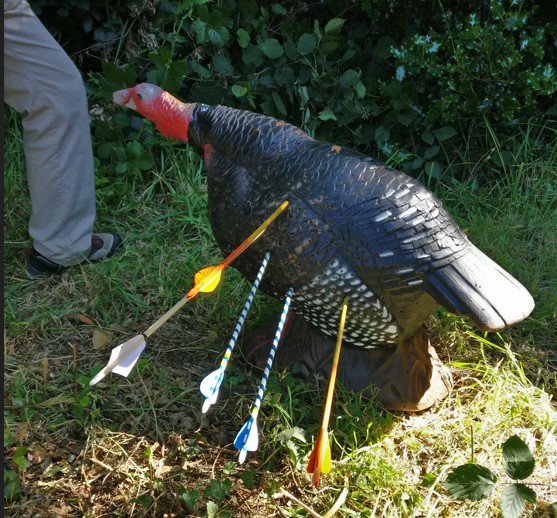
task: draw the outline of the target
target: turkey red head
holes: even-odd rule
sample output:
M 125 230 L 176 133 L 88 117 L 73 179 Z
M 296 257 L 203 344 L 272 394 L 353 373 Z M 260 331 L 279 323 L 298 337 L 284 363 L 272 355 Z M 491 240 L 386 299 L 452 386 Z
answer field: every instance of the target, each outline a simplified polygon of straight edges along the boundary
M 116 104 L 130 108 L 136 111 L 153 122 L 160 133 L 167 138 L 188 141 L 188 128 L 191 115 L 195 104 L 183 103 L 156 85 L 146 83 L 142 83 L 133 87 L 113 92 L 113 100 Z

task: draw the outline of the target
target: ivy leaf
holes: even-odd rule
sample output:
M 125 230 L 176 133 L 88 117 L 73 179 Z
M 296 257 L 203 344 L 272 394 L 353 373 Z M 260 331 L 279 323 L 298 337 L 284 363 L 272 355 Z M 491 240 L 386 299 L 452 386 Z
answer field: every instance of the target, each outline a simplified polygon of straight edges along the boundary
M 244 86 L 238 85 L 234 85 L 230 88 L 232 92 L 235 97 L 239 98 L 245 95 L 248 91 L 246 87 Z
M 327 107 L 321 111 L 318 116 L 320 120 L 324 121 L 331 120 L 337 120 L 337 118 L 335 114 L 331 108 Z
M 222 481 L 216 479 L 212 479 L 207 489 L 205 490 L 204 495 L 207 497 L 212 498 L 218 501 L 222 501 L 227 497 L 230 492 L 232 483 L 230 479 L 226 479 Z
M 273 38 L 269 38 L 258 44 L 259 48 L 264 55 L 271 59 L 276 59 L 280 57 L 284 54 L 284 50 L 282 46 L 277 39 Z
M 315 36 L 311 34 L 302 34 L 299 39 L 297 45 L 297 50 L 300 55 L 304 55 L 309 54 L 313 52 L 316 46 L 317 42 Z
M 284 430 L 277 435 L 277 439 L 282 443 L 280 444 L 286 444 L 286 442 L 294 438 L 302 442 L 303 444 L 307 442 L 304 434 L 304 430 L 299 427 L 295 427 Z
M 9 500 L 13 500 L 18 499 L 21 495 L 22 491 L 21 484 L 18 477 L 17 473 L 11 470 L 4 469 L 4 498 Z
M 217 503 L 210 501 L 206 504 L 208 518 L 214 518 L 218 515 L 219 511 L 219 507 Z
M 334 18 L 330 20 L 329 20 L 325 26 L 325 30 L 324 28 L 325 33 L 328 33 L 333 32 L 341 28 L 345 22 L 347 20 L 339 18 Z
M 454 469 L 448 476 L 443 484 L 454 497 L 461 500 L 467 499 L 472 500 L 479 500 L 491 495 L 495 487 L 495 483 L 497 479 L 496 475 L 487 468 L 477 464 L 464 464 Z
M 28 448 L 24 446 L 19 446 L 15 451 L 13 455 L 12 460 L 18 467 L 21 472 L 28 468 L 31 464 L 27 457 Z
M 536 495 L 535 491 L 521 483 L 514 483 L 505 487 L 501 496 L 501 509 L 504 518 L 518 518 L 524 510 L 526 501 L 534 503 L 536 502 Z
M 507 473 L 511 478 L 521 480 L 526 478 L 532 474 L 535 464 L 535 460 L 527 444 L 519 437 L 515 435 L 504 441 L 502 452 L 505 465 L 505 469 Z
M 145 509 L 148 509 L 151 503 L 152 499 L 150 495 L 148 494 L 144 494 L 140 496 L 129 500 L 133 503 L 137 503 L 138 504 Z

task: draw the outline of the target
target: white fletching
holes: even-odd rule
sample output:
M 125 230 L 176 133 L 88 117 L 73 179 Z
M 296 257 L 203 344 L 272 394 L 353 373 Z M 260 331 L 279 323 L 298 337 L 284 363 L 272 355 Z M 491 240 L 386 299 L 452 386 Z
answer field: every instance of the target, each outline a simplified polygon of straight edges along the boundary
M 145 339 L 140 346 L 135 350 L 126 358 L 114 368 L 112 372 L 120 375 L 126 377 L 128 377 L 131 371 L 136 364 L 141 354 L 147 345 Z M 113 349 L 109 361 L 109 363 L 114 360 L 118 357 L 122 350 L 123 345 L 121 345 Z
M 136 335 L 136 336 L 113 349 L 108 364 L 90 381 L 89 385 L 93 386 L 103 379 L 106 375 L 113 371 L 116 373 L 127 377 L 135 365 L 146 345 L 146 340 L 144 335 Z

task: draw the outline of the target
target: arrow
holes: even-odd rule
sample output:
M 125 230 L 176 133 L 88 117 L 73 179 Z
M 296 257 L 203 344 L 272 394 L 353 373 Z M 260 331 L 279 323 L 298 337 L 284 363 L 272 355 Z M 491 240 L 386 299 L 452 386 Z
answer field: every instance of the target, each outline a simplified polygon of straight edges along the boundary
M 112 371 L 118 373 L 117 366 L 127 361 L 131 363 L 128 373 L 133 368 L 146 344 L 146 340 L 174 315 L 181 308 L 201 292 L 212 292 L 219 284 L 222 271 L 264 233 L 268 227 L 287 207 L 290 202 L 284 201 L 268 218 L 217 266 L 211 266 L 198 271 L 194 277 L 194 285 L 187 294 L 154 323 L 143 333 L 135 336 L 115 348 L 112 352 L 108 363 L 90 382 L 91 386 L 96 384 Z M 114 350 L 118 351 L 113 359 Z
M 335 384 L 339 360 L 346 317 L 348 305 L 348 299 L 346 296 L 343 301 L 339 328 L 328 386 L 320 432 L 318 438 L 310 455 L 307 470 L 309 473 L 313 473 L 313 487 L 319 486 L 320 473 L 329 473 L 331 469 L 331 453 L 328 435 L 328 428 L 332 405 Z
M 271 254 L 267 252 L 260 267 L 255 280 L 237 322 L 220 365 L 219 368 L 207 375 L 202 381 L 200 385 L 200 392 L 206 397 L 202 409 L 203 414 L 207 412 L 211 405 L 216 403 L 220 386 L 224 378 L 224 373 L 236 342 L 254 298 L 256 292 L 266 268 Z
M 239 459 L 241 465 L 246 459 L 247 451 L 257 451 L 259 441 L 258 437 L 257 418 L 266 387 L 269 375 L 288 312 L 293 292 L 293 288 L 289 288 L 286 298 L 279 321 L 279 322 L 267 361 L 256 398 L 252 408 L 250 416 L 238 433 L 234 441 L 234 446 L 240 450 Z

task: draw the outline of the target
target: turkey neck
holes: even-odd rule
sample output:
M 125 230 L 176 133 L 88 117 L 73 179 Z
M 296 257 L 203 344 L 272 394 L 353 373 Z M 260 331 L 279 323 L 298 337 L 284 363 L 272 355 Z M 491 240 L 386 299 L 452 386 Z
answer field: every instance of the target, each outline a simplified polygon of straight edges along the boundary
M 299 128 L 280 120 L 250 112 L 222 106 L 209 106 L 198 103 L 193 110 L 188 129 L 189 142 L 205 155 L 206 160 L 211 158 L 213 152 L 226 157 L 236 164 L 243 167 L 246 173 L 251 175 L 256 182 L 263 184 L 276 183 L 277 160 L 281 160 L 284 164 L 290 156 L 296 156 L 309 144 L 315 141 Z M 294 182 L 285 175 L 280 181 L 288 185 Z M 300 179 L 297 174 L 296 181 Z

